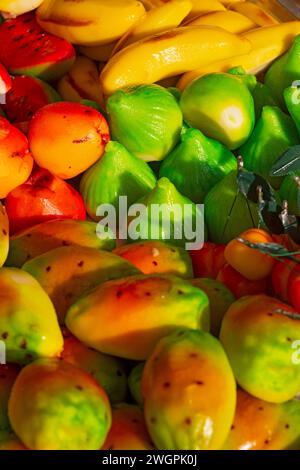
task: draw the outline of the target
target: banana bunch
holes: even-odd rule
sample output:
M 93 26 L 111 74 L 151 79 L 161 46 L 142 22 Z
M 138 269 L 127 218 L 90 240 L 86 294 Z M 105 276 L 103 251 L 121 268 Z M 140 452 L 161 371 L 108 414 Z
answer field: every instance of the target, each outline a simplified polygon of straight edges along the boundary
M 4 17 L 14 17 L 33 10 L 37 8 L 42 2 L 44 0 L 0 0 L 0 11 Z

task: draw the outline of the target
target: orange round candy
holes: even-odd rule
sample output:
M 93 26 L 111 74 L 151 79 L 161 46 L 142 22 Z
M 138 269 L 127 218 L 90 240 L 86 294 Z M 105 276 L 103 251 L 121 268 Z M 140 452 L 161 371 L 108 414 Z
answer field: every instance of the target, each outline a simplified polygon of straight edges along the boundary
M 259 251 L 248 247 L 244 244 L 235 239 L 228 243 L 225 249 L 224 255 L 227 263 L 246 278 L 252 281 L 258 281 L 264 279 L 270 275 L 272 271 L 275 262 L 273 258 L 268 255 L 264 254 Z M 266 232 L 260 229 L 249 229 L 241 234 L 240 237 L 253 243 L 272 243 L 273 241 L 272 237 Z
M 4 118 L 0 116 L 0 199 L 5 198 L 9 192 L 26 181 L 30 175 L 33 165 L 33 160 L 29 150 L 27 138 L 18 129 L 13 126 Z
M 45 168 L 55 175 L 65 179 L 73 178 L 83 172 L 98 160 L 102 156 L 105 146 L 109 139 L 109 130 L 108 125 L 104 117 L 96 110 L 90 107 L 78 103 L 64 102 L 56 102 L 43 107 L 36 113 L 31 121 L 29 128 L 29 142 L 31 151 L 35 160 L 40 167 Z

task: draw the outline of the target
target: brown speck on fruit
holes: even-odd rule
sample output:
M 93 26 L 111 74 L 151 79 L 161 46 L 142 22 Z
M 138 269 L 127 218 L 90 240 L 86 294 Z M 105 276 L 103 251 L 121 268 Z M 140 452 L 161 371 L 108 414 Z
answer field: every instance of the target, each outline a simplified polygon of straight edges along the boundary
M 118 298 L 121 298 L 123 294 L 123 292 L 119 290 L 118 290 L 116 294 L 117 299 Z
M 288 425 L 287 423 L 285 426 L 286 429 L 289 429 L 290 427 L 289 423 Z
M 197 358 L 198 356 L 198 354 L 196 353 L 190 353 L 189 356 L 191 358 Z
M 204 384 L 204 382 L 202 381 L 196 381 L 195 384 L 199 386 L 203 386 Z
M 66 294 L 66 297 L 69 299 L 73 298 L 73 293 L 70 293 L 70 292 Z
M 154 266 L 158 266 L 158 262 L 156 261 L 152 261 L 152 263 Z
M 185 424 L 187 425 L 191 425 L 192 421 L 190 417 L 187 417 L 185 420 Z
M 170 388 L 171 384 L 170 382 L 165 382 L 163 385 L 164 388 Z
M 69 246 L 69 243 L 67 241 L 63 240 L 62 242 L 62 246 Z
M 269 312 L 267 315 L 271 317 L 273 316 L 273 313 Z
M 47 272 L 50 272 L 51 270 L 51 266 L 47 266 L 46 269 Z
M 259 406 L 258 409 L 259 411 L 263 411 L 264 410 L 263 406 Z
M 88 136 L 85 136 L 85 137 L 78 139 L 73 140 L 72 143 L 77 144 L 85 143 L 86 142 L 90 140 Z
M 268 445 L 270 442 L 269 438 L 268 440 L 267 438 L 264 442 L 264 444 Z
M 235 428 L 235 426 L 233 424 L 231 427 L 231 430 L 234 430 Z
M 83 267 L 84 263 L 83 259 L 82 262 L 81 260 L 78 264 L 78 267 Z
M 150 420 L 151 423 L 154 424 L 157 422 L 156 418 L 155 417 L 151 417 Z
M 4 339 L 7 339 L 9 335 L 9 333 L 7 332 L 3 332 L 1 336 L 3 340 Z
M 80 385 L 76 385 L 76 387 L 75 388 L 80 391 L 84 390 L 82 389 L 84 388 Z
M 182 295 L 185 293 L 181 290 L 179 290 L 177 291 L 178 295 Z
M 150 292 L 146 292 L 145 295 L 149 297 L 151 296 L 151 293 Z
M 2 229 L 2 232 L 4 236 L 7 236 L 7 231 L 4 229 Z
M 20 344 L 20 348 L 23 349 L 27 349 L 27 342 L 24 338 Z
M 171 252 L 176 253 L 176 251 L 173 247 L 171 250 Z
M 287 342 L 292 342 L 292 339 L 289 337 L 286 338 Z

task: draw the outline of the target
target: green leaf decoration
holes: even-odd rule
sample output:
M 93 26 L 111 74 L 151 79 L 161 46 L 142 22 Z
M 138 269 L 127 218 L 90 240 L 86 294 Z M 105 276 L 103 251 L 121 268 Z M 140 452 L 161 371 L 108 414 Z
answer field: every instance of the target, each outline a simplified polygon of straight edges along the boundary
M 296 145 L 291 147 L 284 152 L 277 160 L 271 169 L 270 176 L 285 176 L 291 173 L 296 172 L 300 170 L 300 145 Z

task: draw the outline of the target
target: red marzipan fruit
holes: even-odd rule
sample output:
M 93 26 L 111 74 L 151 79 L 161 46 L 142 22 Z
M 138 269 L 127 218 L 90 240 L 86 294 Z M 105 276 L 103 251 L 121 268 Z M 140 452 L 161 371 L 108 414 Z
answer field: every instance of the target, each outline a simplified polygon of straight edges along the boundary
M 11 86 L 11 78 L 8 72 L 4 66 L 0 63 L 0 95 L 4 95 L 5 94 L 10 90 Z
M 198 250 L 188 251 L 192 259 L 194 274 L 196 278 L 200 278 L 204 277 L 209 278 L 216 279 L 217 275 L 220 270 L 226 263 L 225 256 L 224 258 L 225 245 L 221 244 L 217 244 L 209 242 L 205 242 L 202 248 Z
M 0 61 L 8 70 L 12 75 L 29 75 L 38 77 L 47 80 L 51 80 L 58 79 L 66 73 L 73 63 L 75 58 L 75 51 L 72 45 L 67 41 L 44 31 L 37 23 L 33 12 L 32 12 L 4 21 L 0 26 Z
M 59 96 L 53 88 L 46 83 L 35 77 L 25 76 L 18 76 L 13 78 L 12 82 L 12 86 L 6 96 L 6 102 L 2 107 L 9 121 L 14 124 L 17 123 L 23 123 L 30 120 L 37 110 L 48 104 L 59 100 Z
M 10 228 L 10 232 L 14 233 L 40 223 L 53 219 L 70 219 L 85 220 L 86 216 L 85 206 L 81 195 L 71 186 L 63 180 L 53 175 L 45 169 L 36 168 L 27 182 L 10 192 L 5 201 L 5 205 L 9 219 Z
M 232 268 L 229 264 L 227 264 L 221 268 L 217 277 L 217 280 L 223 283 L 234 295 L 237 299 L 244 296 L 249 295 L 253 295 L 262 294 L 266 292 L 268 286 L 266 278 L 262 280 L 256 281 L 251 281 L 247 279 L 238 272 Z
M 291 274 L 295 266 L 295 262 L 291 260 L 284 259 L 280 261 L 277 261 L 273 269 L 272 274 L 272 284 L 275 295 L 281 300 L 285 302 L 289 302 L 289 296 L 288 291 Z

